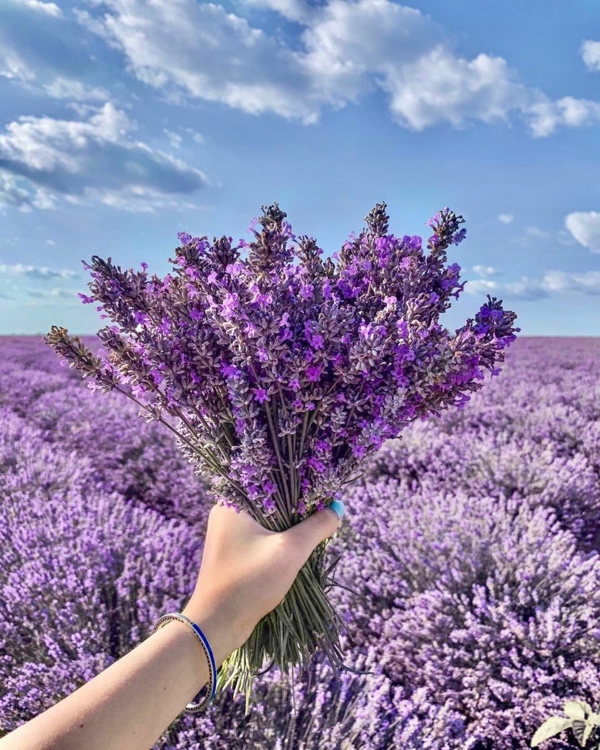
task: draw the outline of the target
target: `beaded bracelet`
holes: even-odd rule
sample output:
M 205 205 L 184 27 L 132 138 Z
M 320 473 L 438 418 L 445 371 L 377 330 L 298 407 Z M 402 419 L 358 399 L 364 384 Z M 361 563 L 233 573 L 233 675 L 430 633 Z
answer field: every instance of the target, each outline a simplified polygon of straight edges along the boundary
M 197 713 L 203 710 L 214 698 L 216 691 L 216 685 L 217 669 L 213 653 L 208 640 L 197 624 L 181 613 L 171 613 L 161 616 L 154 625 L 153 633 L 168 621 L 173 620 L 178 620 L 189 625 L 201 644 L 207 658 L 209 675 L 208 691 L 204 699 L 199 703 L 190 703 L 184 709 L 189 713 Z

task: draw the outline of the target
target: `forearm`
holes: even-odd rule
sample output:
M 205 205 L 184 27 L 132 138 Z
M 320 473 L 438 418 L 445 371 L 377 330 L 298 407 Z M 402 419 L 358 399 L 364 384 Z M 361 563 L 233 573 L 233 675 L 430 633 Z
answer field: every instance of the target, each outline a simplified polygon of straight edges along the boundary
M 189 626 L 179 622 L 168 622 L 129 653 L 63 700 L 0 740 L 0 750 L 108 750 L 149 750 L 168 727 L 208 680 L 208 668 L 202 648 Z M 182 612 L 199 625 L 208 638 L 218 666 L 239 643 L 229 627 L 216 616 L 207 616 L 191 602 Z

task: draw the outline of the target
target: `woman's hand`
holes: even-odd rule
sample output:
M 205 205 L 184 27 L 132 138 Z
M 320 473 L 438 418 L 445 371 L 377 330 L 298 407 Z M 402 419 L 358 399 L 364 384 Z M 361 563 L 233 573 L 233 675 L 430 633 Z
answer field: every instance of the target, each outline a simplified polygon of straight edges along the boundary
M 196 637 L 187 624 L 169 621 L 126 655 L 67 697 L 0 740 L 1 750 L 149 750 L 208 680 L 208 664 Z M 317 545 L 335 532 L 339 524 L 337 513 L 329 508 L 318 512 L 289 530 L 278 533 L 266 530 L 245 513 L 222 507 L 214 507 L 210 514 L 201 568 L 194 593 L 183 612 L 200 626 L 210 643 L 218 665 L 247 639 L 260 619 L 279 604 L 292 584 L 299 570 Z
M 191 619 L 203 620 L 206 628 L 214 633 L 213 638 L 205 631 L 211 645 L 218 647 L 219 654 L 215 653 L 218 665 L 230 653 L 245 642 L 260 619 L 280 603 L 291 586 L 298 572 L 318 543 L 332 535 L 338 527 L 340 522 L 336 513 L 329 509 L 318 512 L 285 532 L 273 532 L 264 528 L 246 513 L 220 506 L 216 506 L 211 510 L 200 572 L 194 593 L 184 612 Z M 218 633 L 227 634 L 229 638 L 220 645 Z

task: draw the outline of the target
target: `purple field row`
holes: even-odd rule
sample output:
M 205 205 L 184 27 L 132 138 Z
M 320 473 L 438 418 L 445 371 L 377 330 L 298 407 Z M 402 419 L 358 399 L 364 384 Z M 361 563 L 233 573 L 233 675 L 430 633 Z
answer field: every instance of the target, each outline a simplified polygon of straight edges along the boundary
M 384 750 L 510 750 L 528 747 L 535 730 L 550 714 L 561 714 L 564 700 L 584 700 L 599 712 L 600 706 L 600 338 L 520 338 L 508 349 L 501 377 L 490 379 L 462 410 L 450 409 L 439 418 L 413 422 L 398 440 L 388 441 L 370 462 L 366 474 L 345 493 L 346 518 L 331 548 L 332 558 L 342 553 L 331 595 L 348 626 L 343 638 L 348 669 L 339 678 L 318 655 L 309 674 L 297 674 L 293 688 L 272 669 L 257 681 L 252 711 L 245 717 L 243 696 L 221 693 L 204 716 L 181 715 L 155 748 L 273 748 L 277 750 Z M 145 639 L 160 614 L 182 608 L 195 584 L 210 501 L 205 485 L 181 455 L 170 432 L 158 423 L 146 423 L 122 394 L 96 394 L 37 337 L 0 337 L 0 737 L 56 702 Z M 574 737 L 566 733 L 543 744 L 542 750 L 579 747 Z

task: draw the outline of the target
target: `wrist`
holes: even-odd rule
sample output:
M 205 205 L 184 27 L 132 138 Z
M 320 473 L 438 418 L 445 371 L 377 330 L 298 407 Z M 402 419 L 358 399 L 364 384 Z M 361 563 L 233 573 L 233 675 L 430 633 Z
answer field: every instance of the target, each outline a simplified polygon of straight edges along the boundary
M 235 614 L 228 611 L 227 607 L 223 605 L 215 605 L 194 594 L 181 612 L 198 625 L 207 638 L 212 650 L 218 668 L 229 655 L 246 641 L 251 632 L 241 624 Z

